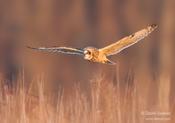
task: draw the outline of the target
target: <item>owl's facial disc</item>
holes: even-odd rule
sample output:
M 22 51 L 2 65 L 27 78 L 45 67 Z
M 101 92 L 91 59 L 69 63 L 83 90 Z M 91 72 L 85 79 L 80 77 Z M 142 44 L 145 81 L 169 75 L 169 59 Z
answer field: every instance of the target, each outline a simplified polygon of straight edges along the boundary
M 89 60 L 91 60 L 93 56 L 92 57 L 92 52 L 88 50 L 85 50 L 84 53 L 84 59 Z

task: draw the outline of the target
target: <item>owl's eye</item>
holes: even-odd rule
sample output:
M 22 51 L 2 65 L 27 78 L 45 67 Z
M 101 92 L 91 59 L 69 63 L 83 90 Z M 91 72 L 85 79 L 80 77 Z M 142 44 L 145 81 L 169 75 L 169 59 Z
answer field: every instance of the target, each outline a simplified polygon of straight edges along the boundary
M 87 50 L 83 53 L 90 55 L 91 53 L 91 52 Z
M 91 52 L 89 50 L 87 54 L 89 54 L 90 56 Z

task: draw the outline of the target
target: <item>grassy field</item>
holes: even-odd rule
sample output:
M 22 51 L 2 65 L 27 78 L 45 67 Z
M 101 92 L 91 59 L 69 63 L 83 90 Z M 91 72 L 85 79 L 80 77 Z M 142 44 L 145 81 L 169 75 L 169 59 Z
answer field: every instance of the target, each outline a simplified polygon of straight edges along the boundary
M 0 100 L 0 119 L 1 123 L 148 123 L 157 123 L 162 122 L 169 123 L 173 123 L 173 107 L 170 107 L 171 110 L 165 110 L 163 107 L 155 106 L 154 107 L 148 104 L 149 97 L 144 97 L 144 94 L 137 91 L 137 82 L 131 80 L 127 82 L 124 90 L 121 90 L 121 84 L 117 79 L 115 83 L 107 80 L 101 75 L 89 81 L 90 85 L 87 93 L 80 85 L 76 83 L 70 93 L 65 93 L 64 88 L 61 88 L 56 97 L 51 94 L 47 94 L 45 90 L 43 78 L 37 79 L 32 82 L 29 87 L 25 87 L 23 79 L 19 80 L 17 86 L 14 88 L 9 90 L 6 86 L 3 86 L 3 81 L 1 81 Z M 38 83 L 36 88 L 37 92 L 38 93 L 32 94 L 32 83 Z
M 175 0 L 70 0 L 0 0 L 1 5 L 0 18 L 0 119 L 0 123 L 175 123 L 175 59 L 174 55 L 175 51 L 175 17 L 173 13 L 175 12 Z M 158 28 L 141 42 L 109 58 L 118 64 L 115 66 L 87 62 L 78 56 L 37 52 L 26 48 L 26 46 L 39 47 L 50 47 L 54 46 L 63 47 L 83 48 L 89 46 L 101 48 L 135 32 L 153 23 L 157 24 Z M 20 72 L 22 68 L 25 72 Z M 100 74 L 101 70 L 103 74 Z

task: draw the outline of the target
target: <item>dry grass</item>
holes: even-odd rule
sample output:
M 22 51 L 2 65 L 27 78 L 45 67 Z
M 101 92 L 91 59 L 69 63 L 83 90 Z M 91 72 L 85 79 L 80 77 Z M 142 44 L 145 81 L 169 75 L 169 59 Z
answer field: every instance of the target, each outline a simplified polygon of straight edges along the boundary
M 147 98 L 142 98 L 140 101 L 140 96 L 144 96 L 142 94 L 137 92 L 136 84 L 134 81 L 131 83 L 127 82 L 124 91 L 121 91 L 121 86 L 118 80 L 115 84 L 111 81 L 107 81 L 101 76 L 100 76 L 90 81 L 90 85 L 89 92 L 84 91 L 81 86 L 77 84 L 73 87 L 73 91 L 67 96 L 63 89 L 60 89 L 57 98 L 51 95 L 49 96 L 45 94 L 44 85 L 44 81 L 41 79 L 34 81 L 38 84 L 37 89 L 38 91 L 36 96 L 31 95 L 31 87 L 24 87 L 24 81 L 19 81 L 17 86 L 15 90 L 9 91 L 1 82 L 0 101 L 0 123 L 142 123 L 147 122 L 156 123 L 160 121 L 160 120 L 146 120 L 144 115 L 142 114 L 146 108 L 146 103 L 141 102 L 147 102 Z M 173 122 L 171 117 L 171 120 L 162 120 L 164 122 Z

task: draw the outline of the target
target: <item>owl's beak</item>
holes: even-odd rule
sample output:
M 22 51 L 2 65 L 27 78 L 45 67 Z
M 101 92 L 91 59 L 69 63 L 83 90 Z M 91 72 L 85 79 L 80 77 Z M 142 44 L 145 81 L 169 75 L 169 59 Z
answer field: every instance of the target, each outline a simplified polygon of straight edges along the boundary
M 84 59 L 89 60 L 91 59 L 90 55 L 86 54 L 84 55 Z

